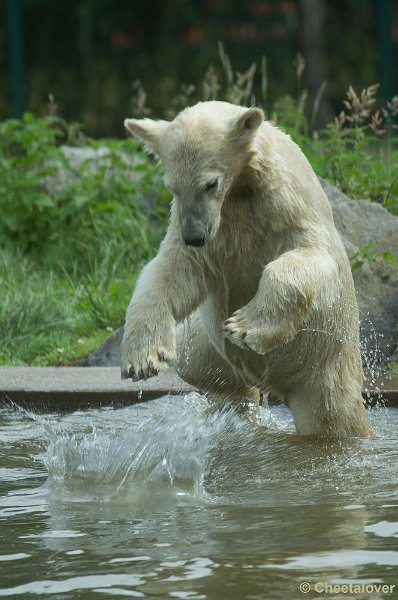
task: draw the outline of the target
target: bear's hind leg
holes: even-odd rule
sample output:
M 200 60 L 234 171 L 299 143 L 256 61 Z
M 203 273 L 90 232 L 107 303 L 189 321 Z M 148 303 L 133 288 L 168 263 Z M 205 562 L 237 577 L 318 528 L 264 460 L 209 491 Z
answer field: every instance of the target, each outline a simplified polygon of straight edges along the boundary
M 286 402 L 293 416 L 296 429 L 299 435 L 305 435 L 331 437 L 375 437 L 375 433 L 371 429 L 360 392 L 354 396 L 350 395 L 348 389 L 346 395 L 340 395 L 342 391 L 321 389 L 306 389 L 294 391 L 286 395 Z
M 251 409 L 258 406 L 260 402 L 260 393 L 257 388 L 246 381 L 214 347 L 202 325 L 198 315 L 193 315 L 188 326 L 181 324 L 177 330 L 177 362 L 176 366 L 178 373 L 183 380 L 197 388 L 200 392 L 208 394 L 218 407 L 222 407 L 226 405 L 231 405 L 239 411 L 247 412 L 247 408 Z

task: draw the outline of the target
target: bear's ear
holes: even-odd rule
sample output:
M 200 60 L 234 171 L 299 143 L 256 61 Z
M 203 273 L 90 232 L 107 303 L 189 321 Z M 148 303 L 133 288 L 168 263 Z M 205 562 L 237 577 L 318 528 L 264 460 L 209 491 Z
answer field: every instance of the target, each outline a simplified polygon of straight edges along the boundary
M 148 152 L 153 153 L 159 157 L 160 151 L 160 141 L 166 130 L 169 124 L 167 121 L 159 120 L 156 121 L 148 118 L 142 119 L 127 119 L 124 121 L 124 125 L 129 132 L 134 136 L 143 141 Z
M 258 128 L 264 120 L 264 112 L 259 108 L 254 107 L 246 110 L 238 117 L 233 120 L 231 129 L 231 133 L 238 138 L 249 139 L 254 133 Z

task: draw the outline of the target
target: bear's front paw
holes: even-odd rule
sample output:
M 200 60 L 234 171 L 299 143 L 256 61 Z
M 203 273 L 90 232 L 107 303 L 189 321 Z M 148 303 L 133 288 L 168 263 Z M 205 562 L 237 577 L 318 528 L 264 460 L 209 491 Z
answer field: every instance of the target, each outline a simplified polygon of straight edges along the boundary
M 264 354 L 274 348 L 291 340 L 295 334 L 294 327 L 289 324 L 279 325 L 269 325 L 264 318 L 256 320 L 250 317 L 245 308 L 238 310 L 228 319 L 223 323 L 222 329 L 225 338 L 237 346 L 245 350 L 252 350 L 259 354 Z
M 135 345 L 133 347 L 125 343 L 122 346 L 122 360 L 121 373 L 122 379 L 126 379 L 130 378 L 135 381 L 149 378 L 156 375 L 161 371 L 169 368 L 170 363 L 176 359 L 175 349 L 172 343 L 168 345 L 161 343 L 157 345 L 157 349 L 150 351 L 146 345 L 146 352 L 143 345 L 138 350 Z
M 224 337 L 234 344 L 245 350 L 250 349 L 246 341 L 247 335 L 248 334 L 247 319 L 245 319 L 242 309 L 235 312 L 232 317 L 228 318 L 222 325 L 222 329 Z

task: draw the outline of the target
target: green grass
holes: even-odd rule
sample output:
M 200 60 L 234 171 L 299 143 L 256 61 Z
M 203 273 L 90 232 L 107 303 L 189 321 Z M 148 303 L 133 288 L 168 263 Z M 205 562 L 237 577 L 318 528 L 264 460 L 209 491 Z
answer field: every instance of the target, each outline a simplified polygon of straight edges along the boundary
M 50 265 L 51 257 L 47 257 L 45 265 L 36 260 L 18 253 L 3 250 L 0 262 L 0 287 L 2 291 L 2 301 L 0 307 L 0 327 L 1 335 L 0 364 L 26 364 L 37 365 L 69 363 L 77 358 L 92 352 L 111 332 L 122 324 L 126 307 L 135 282 L 136 275 L 141 265 L 136 264 L 133 272 L 129 271 L 127 264 L 119 259 L 111 245 L 106 256 L 84 268 L 76 262 L 76 267 L 68 270 L 60 264 Z

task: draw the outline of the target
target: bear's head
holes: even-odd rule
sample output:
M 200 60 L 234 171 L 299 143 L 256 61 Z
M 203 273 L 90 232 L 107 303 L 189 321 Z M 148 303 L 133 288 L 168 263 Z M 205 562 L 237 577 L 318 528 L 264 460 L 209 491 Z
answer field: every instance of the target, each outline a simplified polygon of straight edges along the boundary
M 161 120 L 143 119 L 125 119 L 125 127 L 136 137 L 143 141 L 147 150 L 160 158 L 165 172 L 165 184 L 172 191 L 177 207 L 180 227 L 183 240 L 187 245 L 202 246 L 216 236 L 221 220 L 221 208 L 233 184 L 242 172 L 251 155 L 250 149 L 254 136 L 264 119 L 264 112 L 258 108 L 246 108 L 223 102 L 202 102 L 184 110 L 171 122 Z

